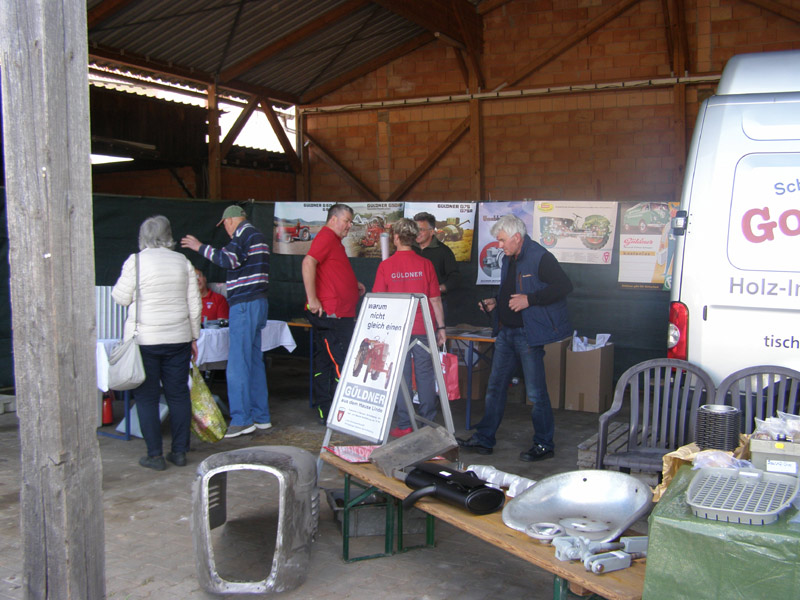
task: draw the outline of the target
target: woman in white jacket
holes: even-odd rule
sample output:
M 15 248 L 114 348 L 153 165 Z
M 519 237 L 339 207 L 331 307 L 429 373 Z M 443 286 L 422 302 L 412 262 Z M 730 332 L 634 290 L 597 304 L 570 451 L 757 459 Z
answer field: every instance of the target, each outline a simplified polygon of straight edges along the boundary
M 175 245 L 169 221 L 165 216 L 155 216 L 144 220 L 139 231 L 139 285 L 137 293 L 136 278 L 136 255 L 131 255 L 123 265 L 121 274 L 112 291 L 112 296 L 118 304 L 129 307 L 124 336 L 128 340 L 138 330 L 137 341 L 140 346 L 146 379 L 134 393 L 141 429 L 147 448 L 147 455 L 139 460 L 141 466 L 160 471 L 167 467 L 162 451 L 161 426 L 158 407 L 162 386 L 169 410 L 172 437 L 171 450 L 165 458 L 177 466 L 185 466 L 189 443 L 191 416 L 191 404 L 188 382 L 191 358 L 197 357 L 196 341 L 200 334 L 201 303 L 197 281 L 192 264 L 184 255 L 172 250 Z M 139 307 L 138 325 L 135 326 L 137 303 Z

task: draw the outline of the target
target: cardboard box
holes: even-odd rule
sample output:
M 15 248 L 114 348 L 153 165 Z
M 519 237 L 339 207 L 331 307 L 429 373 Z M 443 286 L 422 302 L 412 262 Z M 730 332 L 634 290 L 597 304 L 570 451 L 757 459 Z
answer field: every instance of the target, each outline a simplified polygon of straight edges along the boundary
M 473 367 L 472 374 L 472 400 L 482 400 L 485 398 L 490 369 L 482 363 Z M 461 399 L 467 399 L 467 367 L 464 365 L 459 365 L 459 384 Z
M 564 409 L 599 413 L 604 412 L 611 406 L 613 399 L 613 382 L 614 348 L 613 344 L 608 344 L 602 348 L 579 352 L 573 352 L 571 346 L 566 349 L 566 368 Z
M 545 369 L 546 383 L 551 405 L 553 409 L 564 409 L 566 369 L 566 352 L 571 342 L 572 338 L 571 336 L 560 341 L 545 345 L 544 367 Z M 520 382 L 521 392 L 515 390 L 515 394 L 521 394 L 525 399 L 524 380 Z M 509 397 L 511 397 L 511 391 Z
M 770 472 L 791 475 L 797 477 L 800 473 L 800 443 L 796 443 L 785 441 L 750 439 L 751 462 L 755 468 Z

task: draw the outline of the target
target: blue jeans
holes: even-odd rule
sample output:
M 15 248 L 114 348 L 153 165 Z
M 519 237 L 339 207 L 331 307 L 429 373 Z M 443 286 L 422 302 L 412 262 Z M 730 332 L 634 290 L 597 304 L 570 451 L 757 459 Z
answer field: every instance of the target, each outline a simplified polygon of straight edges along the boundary
M 231 417 L 231 426 L 247 426 L 255 423 L 267 423 L 271 422 L 268 404 L 268 394 L 265 368 L 261 346 L 261 332 L 267 322 L 268 300 L 263 298 L 235 304 L 230 306 L 229 321 L 229 333 L 230 345 L 226 372 L 228 399 Z
M 438 398 L 435 388 L 435 377 L 431 355 L 419 345 L 415 345 L 410 351 L 405 362 L 403 374 L 409 393 L 413 395 L 412 388 L 412 356 L 414 367 L 414 374 L 420 403 L 418 413 L 423 418 L 434 421 L 438 412 Z M 398 427 L 403 428 L 411 427 L 411 419 L 398 386 L 398 395 L 396 403 L 396 409 L 398 418 L 397 423 Z M 427 336 L 412 336 L 410 343 L 417 339 L 427 344 Z M 434 348 L 434 354 L 438 361 L 438 352 Z
M 502 328 L 499 332 L 494 345 L 493 361 L 486 394 L 484 416 L 475 428 L 476 432 L 474 436 L 480 444 L 489 447 L 494 447 L 496 443 L 495 434 L 502 420 L 507 399 L 507 391 L 519 361 L 522 366 L 525 382 L 527 399 L 533 404 L 531 416 L 534 431 L 533 442 L 551 451 L 554 447 L 554 419 L 546 384 L 543 360 L 544 356 L 544 346 L 528 346 L 524 328 Z
M 161 422 L 159 415 L 159 402 L 162 388 L 168 407 L 172 438 L 171 449 L 172 453 L 180 453 L 189 451 L 189 443 L 191 419 L 191 402 L 188 384 L 191 356 L 191 342 L 170 344 L 144 345 L 140 346 L 146 380 L 133 392 L 140 424 L 141 431 L 147 447 L 148 456 L 159 456 L 163 454 L 162 447 Z

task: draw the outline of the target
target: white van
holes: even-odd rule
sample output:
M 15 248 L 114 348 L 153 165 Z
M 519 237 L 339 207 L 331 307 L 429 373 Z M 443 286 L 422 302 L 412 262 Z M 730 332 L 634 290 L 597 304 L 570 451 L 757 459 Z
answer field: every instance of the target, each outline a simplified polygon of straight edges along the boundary
M 673 234 L 677 236 L 671 296 L 668 357 L 685 359 L 706 369 L 717 384 L 730 373 L 747 366 L 776 365 L 800 369 L 800 50 L 733 56 L 725 67 L 716 93 L 701 105 L 688 157 L 680 211 L 673 220 Z

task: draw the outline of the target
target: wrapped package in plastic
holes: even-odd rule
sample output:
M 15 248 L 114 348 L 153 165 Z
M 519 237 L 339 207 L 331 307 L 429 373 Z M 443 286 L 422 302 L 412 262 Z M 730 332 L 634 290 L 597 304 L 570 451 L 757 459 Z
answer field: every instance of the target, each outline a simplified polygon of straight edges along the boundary
M 221 440 L 226 432 L 227 426 L 220 410 L 215 401 L 196 364 L 193 363 L 192 368 L 191 404 L 192 408 L 191 430 L 202 440 L 213 443 Z

